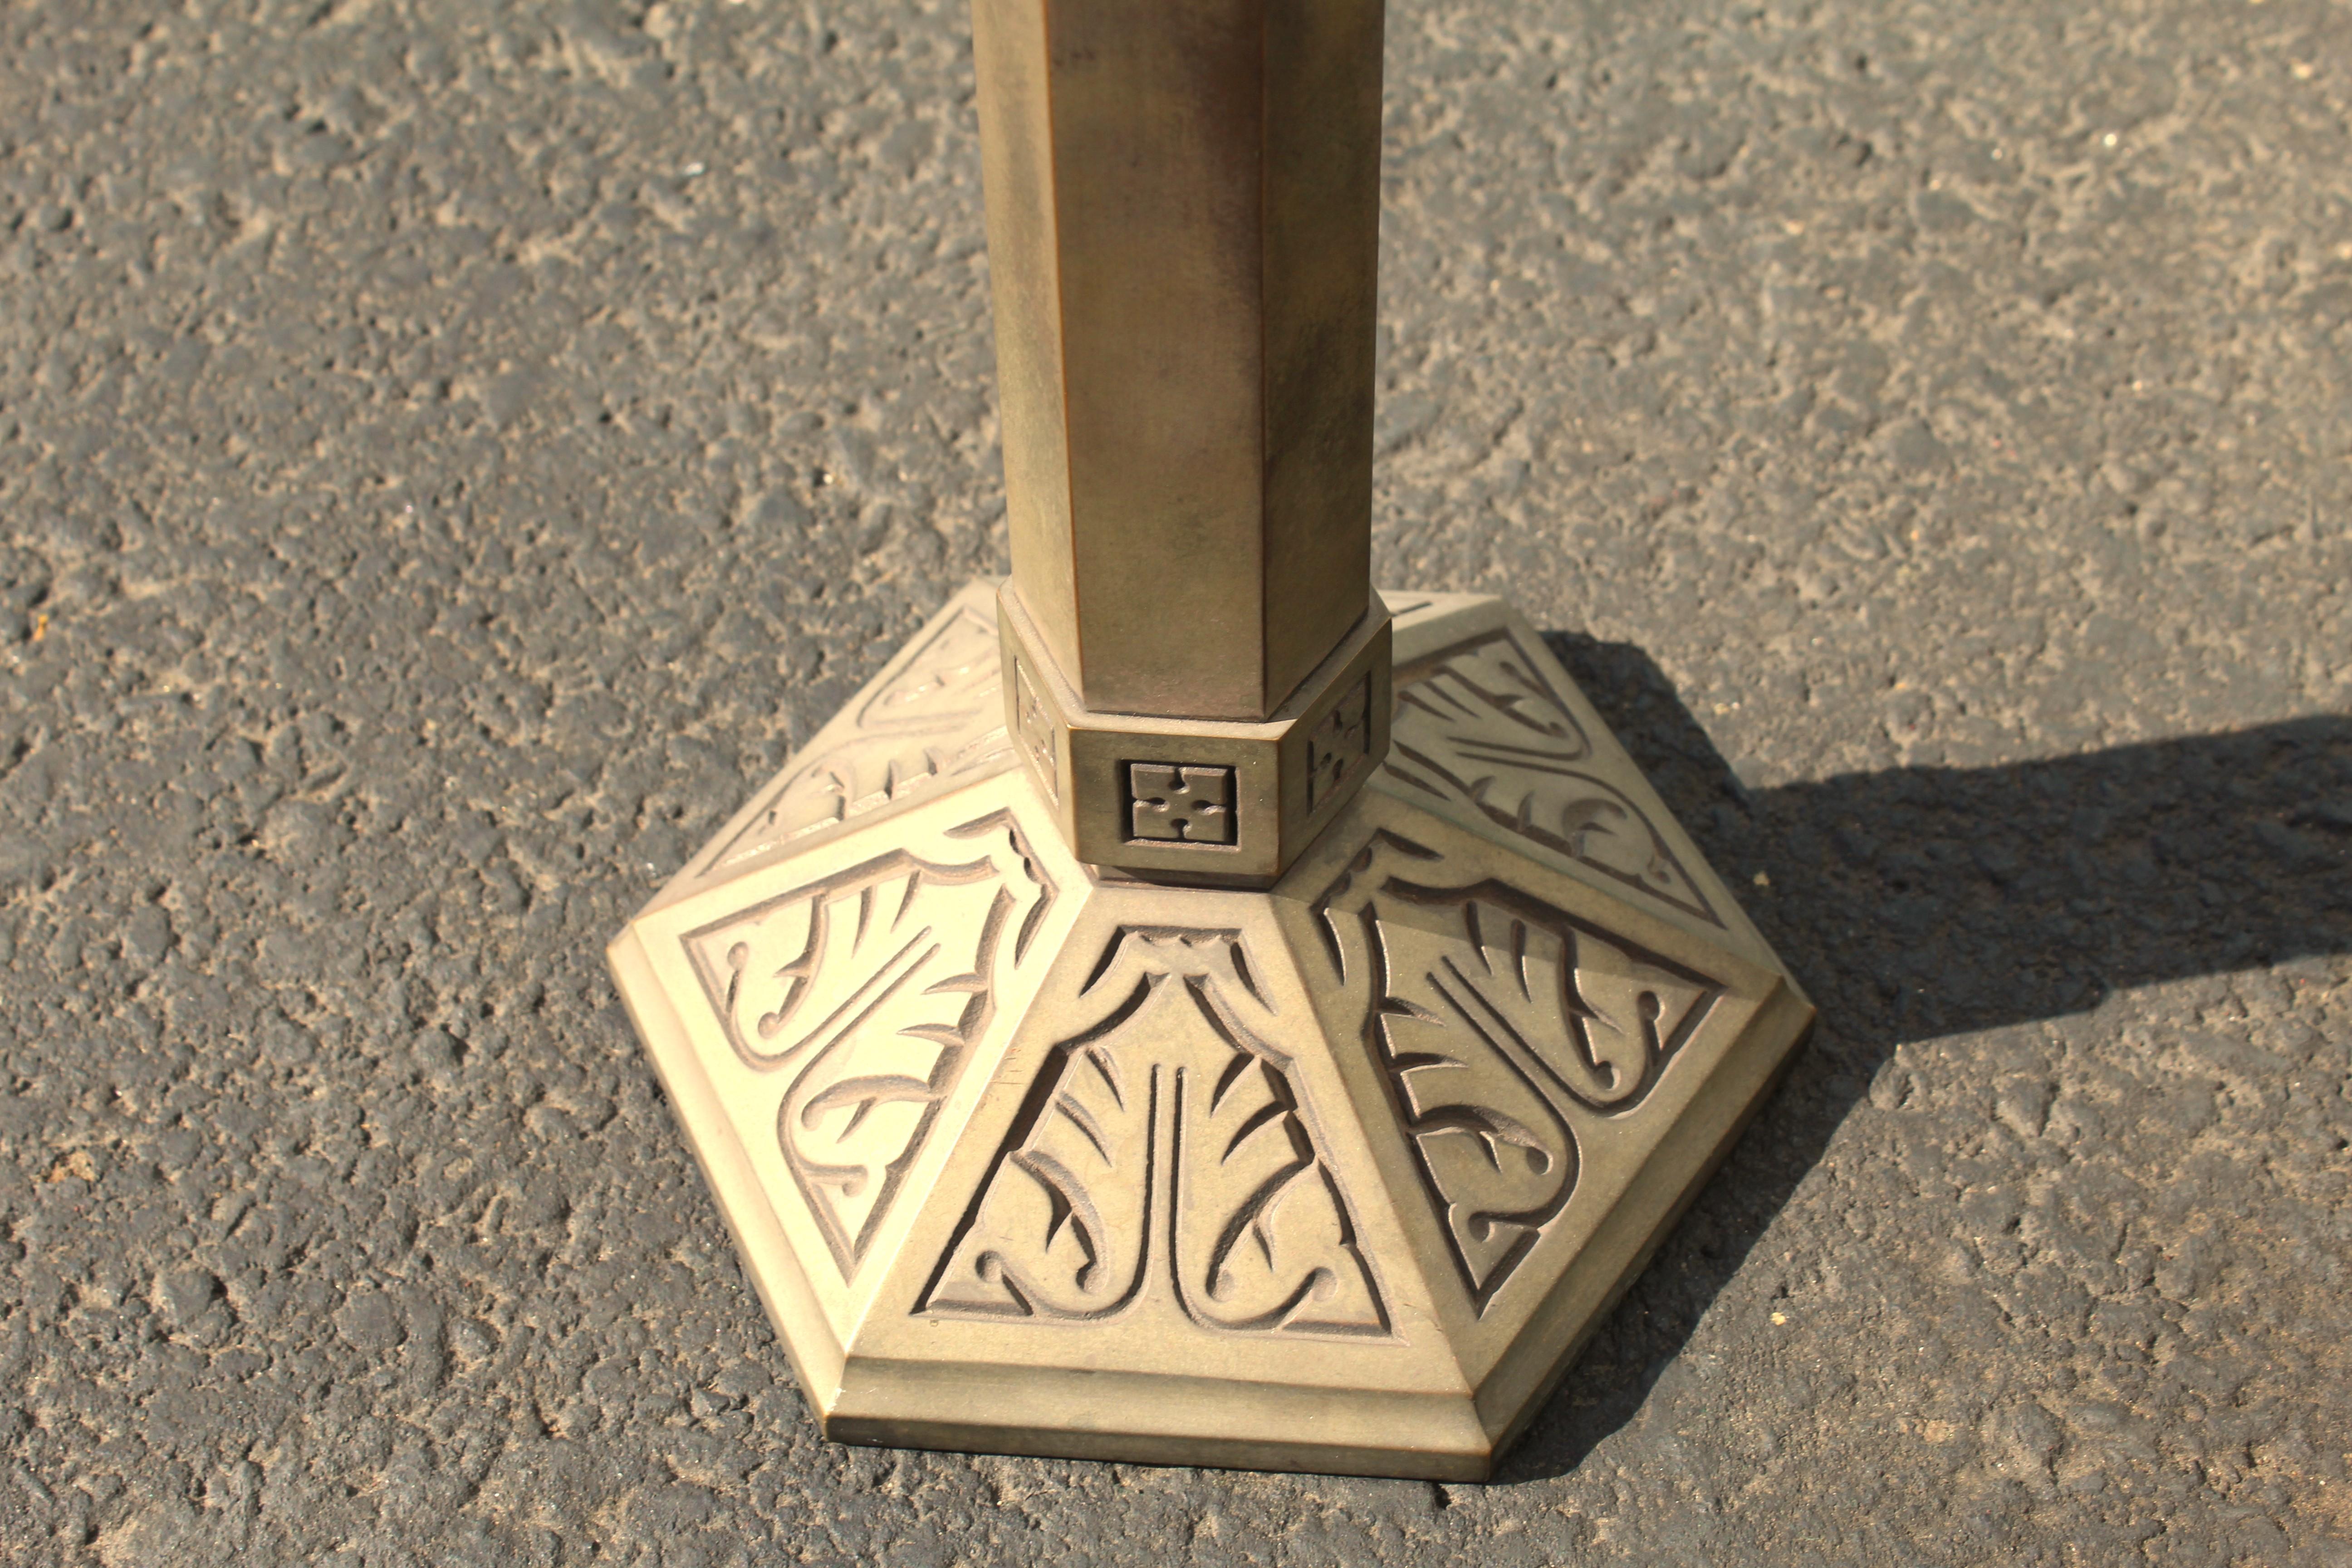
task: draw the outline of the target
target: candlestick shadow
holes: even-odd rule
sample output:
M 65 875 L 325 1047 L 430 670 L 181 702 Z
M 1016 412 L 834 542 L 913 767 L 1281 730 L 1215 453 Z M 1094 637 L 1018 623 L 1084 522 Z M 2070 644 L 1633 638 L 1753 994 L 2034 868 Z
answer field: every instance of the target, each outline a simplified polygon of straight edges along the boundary
M 1637 648 L 1563 633 L 1547 637 L 1821 1008 L 1817 1033 L 1714 1182 L 1706 1189 L 1498 1476 L 1503 1482 L 1561 1474 L 1631 1415 L 1889 1056 L 1901 1043 L 2080 1014 L 2119 989 L 2352 952 L 2352 716 L 2319 716 L 2067 757 L 1979 768 L 1919 766 L 1751 791 L 1739 784 L 1655 665 Z

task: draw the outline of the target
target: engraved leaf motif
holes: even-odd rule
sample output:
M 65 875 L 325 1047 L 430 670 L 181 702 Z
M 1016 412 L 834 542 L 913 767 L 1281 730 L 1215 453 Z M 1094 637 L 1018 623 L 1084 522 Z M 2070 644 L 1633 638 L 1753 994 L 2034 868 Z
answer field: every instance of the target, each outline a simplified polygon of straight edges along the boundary
M 1643 1098 L 1666 1062 L 1706 1016 L 1723 988 L 1496 880 L 1448 889 L 1425 880 L 1441 868 L 1438 853 L 1384 832 L 1318 900 L 1341 980 L 1367 998 L 1368 1028 L 1390 1075 L 1412 1145 L 1473 1297 L 1483 1308 L 1569 1202 L 1581 1159 L 1570 1112 L 1625 1112 Z
M 1344 1201 L 1316 1145 L 1282 1060 L 1261 1037 L 1268 1011 L 1254 989 L 1231 932 L 1126 931 L 1086 990 L 1109 1000 L 1106 1016 L 1053 1051 L 926 1297 L 923 1310 L 1071 1320 L 1106 1319 L 1146 1300 L 1168 1301 L 1204 1328 L 1381 1334 L 1388 1321 Z
M 1397 729 L 1411 731 L 1417 746 L 1457 781 L 1490 788 L 1501 771 L 1556 769 L 1587 759 L 1592 749 L 1580 725 L 1506 637 L 1496 636 L 1454 653 L 1430 673 L 1400 687 Z
M 835 929 L 814 944 L 818 957 L 803 994 L 810 1015 L 843 1022 L 793 1084 L 780 1112 L 779 1133 L 797 1176 L 822 1197 L 816 1207 L 846 1251 L 858 1251 L 896 1163 L 910 1153 L 936 1109 L 948 1072 L 980 1030 L 991 997 L 992 959 L 1014 900 L 984 862 L 982 875 L 960 881 L 934 879 L 917 869 L 854 900 L 830 901 L 820 910 L 819 921 Z M 823 938 L 852 925 L 845 951 L 828 961 Z
M 1469 997 L 1548 1069 L 1559 1085 L 1585 1103 L 1602 1109 L 1627 1100 L 1644 1089 L 1664 1047 L 1707 988 L 1653 965 L 1643 964 L 1610 943 L 1527 920 L 1493 903 L 1474 899 L 1459 906 L 1465 941 L 1462 950 L 1442 961 L 1458 992 Z
M 995 901 L 999 877 L 987 860 L 961 867 L 937 867 L 903 857 L 883 875 L 837 881 L 806 895 L 783 899 L 690 939 L 700 958 L 719 953 L 727 977 L 723 1009 L 739 1051 L 755 1066 L 784 1066 L 814 1046 L 864 1025 L 889 999 L 906 991 L 913 975 L 941 958 L 943 933 L 956 931 L 955 918 L 985 910 Z M 966 993 L 937 993 L 917 986 L 924 1018 L 907 1026 L 950 1031 L 971 1002 Z M 986 934 L 984 921 L 969 927 L 972 936 Z
M 845 1277 L 854 1268 L 971 1045 L 992 1016 L 999 951 L 1010 934 L 1017 946 L 1052 897 L 1010 826 L 986 819 L 955 834 L 996 839 L 992 852 L 971 862 L 941 865 L 900 852 L 705 927 L 687 937 L 687 950 L 740 1058 L 755 1069 L 786 1075 L 776 1110 L 780 1147 Z
M 903 674 L 868 700 L 858 714 L 862 727 L 877 732 L 933 733 L 957 728 L 977 718 L 999 718 L 1000 652 L 993 618 L 964 607 L 918 652 Z
M 1486 1013 L 1456 963 L 1468 946 L 1457 923 L 1402 919 L 1377 923 L 1383 969 L 1391 978 L 1378 1023 L 1387 1061 L 1406 1112 L 1406 1124 L 1429 1180 L 1444 1204 L 1444 1221 L 1475 1289 L 1500 1278 L 1558 1211 L 1571 1190 L 1579 1163 L 1571 1130 L 1524 1066 L 1495 1043 Z
M 880 806 L 930 781 L 960 774 L 1009 751 L 999 702 L 998 647 L 993 619 L 968 606 L 958 609 L 909 655 L 906 668 L 858 709 L 849 733 L 810 753 L 792 767 L 751 820 L 713 856 L 705 874 L 740 865 L 804 834 Z
M 1139 1072 L 1097 1032 L 1057 1047 L 1007 1140 L 1011 1149 L 984 1187 L 981 1205 L 929 1298 L 929 1305 L 981 1313 L 1087 1319 L 1110 1315 L 1131 1302 L 1142 1285 L 1152 1193 L 1158 1085 L 1148 1066 Z M 1121 1023 L 1150 998 L 1147 982 L 1113 1019 Z
M 1508 633 L 1496 632 L 1450 651 L 1401 683 L 1388 774 L 1440 800 L 1459 801 L 1498 826 L 1710 921 L 1718 921 L 1642 808 L 1621 789 L 1589 771 L 1600 763 L 1578 718 Z
M 1173 1205 L 1178 1216 L 1174 1261 L 1180 1293 L 1192 1316 L 1229 1328 L 1255 1329 L 1285 1324 L 1329 1331 L 1379 1331 L 1386 1327 L 1349 1217 L 1302 1122 L 1286 1077 L 1267 1059 L 1211 1037 L 1217 1052 L 1181 1070 Z
M 1608 1068 L 1605 1086 L 1597 1069 L 1580 1089 L 1566 1069 L 1556 1068 L 1573 1090 L 1597 1106 L 1613 1108 L 1633 1101 L 1654 1082 L 1658 1071 L 1685 1038 L 1720 990 L 1715 984 L 1644 961 L 1622 947 L 1580 932 L 1573 946 L 1574 967 L 1567 986 L 1578 1004 L 1571 1023 L 1580 1048 L 1574 1056 L 1577 1069 L 1597 1063 Z

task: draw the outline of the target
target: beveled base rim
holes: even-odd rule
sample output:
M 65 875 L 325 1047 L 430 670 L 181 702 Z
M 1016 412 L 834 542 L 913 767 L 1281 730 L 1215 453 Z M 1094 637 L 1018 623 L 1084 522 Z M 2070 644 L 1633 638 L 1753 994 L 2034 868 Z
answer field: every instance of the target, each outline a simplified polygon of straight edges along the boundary
M 893 1420 L 835 1415 L 821 1424 L 826 1438 L 850 1445 L 1179 1468 L 1364 1477 L 1377 1479 L 1479 1484 L 1492 1478 L 1499 1451 L 1484 1448 L 1455 1454 L 1384 1446 L 1339 1447 L 1327 1444 L 1215 1436 L 1145 1436 L 1010 1425 Z

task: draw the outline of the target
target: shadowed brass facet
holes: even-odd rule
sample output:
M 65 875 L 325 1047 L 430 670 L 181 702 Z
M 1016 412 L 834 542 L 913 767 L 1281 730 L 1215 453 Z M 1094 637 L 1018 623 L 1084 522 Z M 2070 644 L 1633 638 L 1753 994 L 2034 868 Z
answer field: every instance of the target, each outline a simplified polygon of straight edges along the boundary
M 975 27 L 1015 575 L 963 590 L 626 926 L 609 949 L 613 973 L 816 1416 L 836 1439 L 1087 1458 L 1477 1479 L 1521 1429 L 1763 1096 L 1813 1016 L 1795 984 L 1537 635 L 1494 598 L 1371 594 L 1367 583 L 1372 274 L 1381 16 L 1377 0 L 975 0 Z

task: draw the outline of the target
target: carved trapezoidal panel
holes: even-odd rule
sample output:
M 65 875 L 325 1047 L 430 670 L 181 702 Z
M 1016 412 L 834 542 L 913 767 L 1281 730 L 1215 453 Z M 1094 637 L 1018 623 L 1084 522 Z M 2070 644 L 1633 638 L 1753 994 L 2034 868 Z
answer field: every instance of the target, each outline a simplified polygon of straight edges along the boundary
M 1051 1051 L 917 1310 L 923 1314 L 1074 1321 L 1105 1321 L 1135 1310 L 1171 1310 L 1212 1330 L 1375 1335 L 1388 1332 L 1388 1311 L 1343 1194 L 1297 1094 L 1290 1060 L 1269 1043 L 1274 1014 L 1255 984 L 1236 931 L 1120 928 L 1077 999 L 1085 1023 Z
M 794 839 L 891 802 L 921 786 L 968 773 L 1013 752 L 1002 714 L 999 641 L 993 618 L 969 605 L 958 606 L 917 648 L 898 676 L 846 710 L 849 733 L 797 762 L 777 784 L 747 823 L 709 854 L 701 872 L 706 877 L 751 860 Z
M 1717 925 L 1722 923 L 1643 810 L 1621 790 L 1594 774 L 1595 747 L 1576 715 L 1509 630 L 1496 630 L 1447 649 L 1396 674 L 1397 709 L 1386 774 L 1434 799 L 1466 805 L 1492 822 L 1676 908 Z
M 845 1280 L 854 1274 L 949 1094 L 992 1020 L 1004 971 L 1024 962 L 1057 890 L 1008 812 L 999 811 L 940 835 L 929 858 L 901 849 L 701 927 L 682 939 L 689 961 L 736 1056 L 755 1070 L 783 1075 L 776 1133 L 787 1164 Z
M 1490 879 L 1451 886 L 1440 853 L 1383 830 L 1314 905 L 1343 981 L 1365 998 L 1366 1029 L 1469 1295 L 1482 1311 L 1569 1203 L 1580 1172 L 1573 1109 L 1624 1113 L 1643 1101 L 1667 1059 L 1694 1034 L 1724 990 L 1722 984 L 1614 936 L 1531 895 Z

